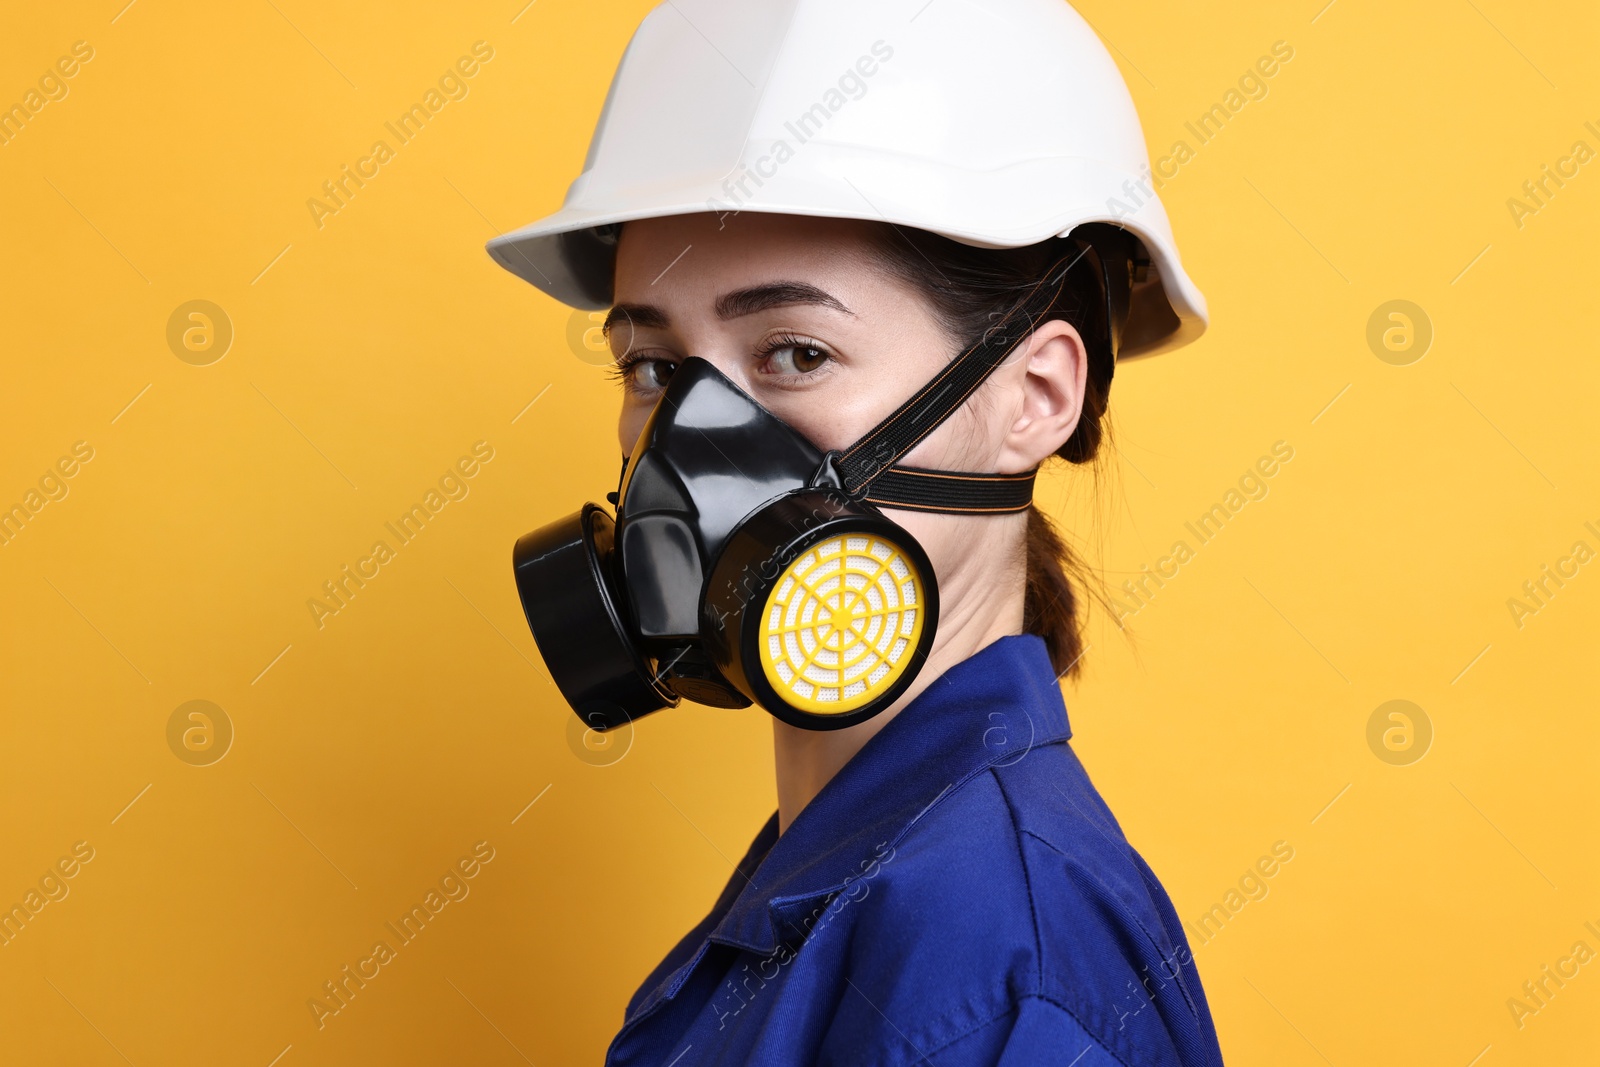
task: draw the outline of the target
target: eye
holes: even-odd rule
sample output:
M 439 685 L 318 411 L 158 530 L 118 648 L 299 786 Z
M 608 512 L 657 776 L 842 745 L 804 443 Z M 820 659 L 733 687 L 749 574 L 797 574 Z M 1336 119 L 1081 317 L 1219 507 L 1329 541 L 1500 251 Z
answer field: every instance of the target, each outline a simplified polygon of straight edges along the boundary
M 766 365 L 763 372 L 775 375 L 803 375 L 816 371 L 833 358 L 830 352 L 818 344 L 799 337 L 780 336 L 771 339 L 758 354 Z
M 632 394 L 649 394 L 665 389 L 677 365 L 669 360 L 644 357 L 620 359 L 611 374 L 620 381 L 626 391 Z

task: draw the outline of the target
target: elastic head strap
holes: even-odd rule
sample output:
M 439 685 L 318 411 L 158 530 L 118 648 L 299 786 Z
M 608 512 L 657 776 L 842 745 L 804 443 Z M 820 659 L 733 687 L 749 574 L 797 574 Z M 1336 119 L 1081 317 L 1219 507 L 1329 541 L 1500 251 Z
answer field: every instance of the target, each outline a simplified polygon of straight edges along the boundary
M 833 471 L 848 494 L 872 498 L 870 487 L 902 457 L 960 408 L 980 385 L 1033 330 L 1060 298 L 1069 269 L 1091 249 L 1083 242 L 1076 253 L 1060 260 L 993 326 L 987 329 L 980 341 L 953 359 L 932 379 L 857 442 L 829 459 Z
M 1036 470 L 1015 474 L 940 471 L 896 465 L 881 472 L 866 490 L 866 501 L 877 506 L 949 514 L 1001 514 L 1025 511 L 1031 506 Z

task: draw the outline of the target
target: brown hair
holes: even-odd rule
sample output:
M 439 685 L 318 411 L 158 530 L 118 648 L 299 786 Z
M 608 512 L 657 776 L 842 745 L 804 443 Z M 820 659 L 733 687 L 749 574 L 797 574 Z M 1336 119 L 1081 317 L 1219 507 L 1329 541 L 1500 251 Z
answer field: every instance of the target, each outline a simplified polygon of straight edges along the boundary
M 1066 320 L 1081 333 L 1088 351 L 1087 381 L 1080 423 L 1056 455 L 1076 465 L 1093 461 L 1110 429 L 1106 413 L 1117 342 L 1125 316 L 1127 282 L 1141 249 L 1126 231 L 1098 223 L 1077 228 L 1072 235 L 1018 248 L 986 250 L 924 231 L 887 225 L 874 228 L 875 251 L 885 268 L 924 296 L 960 351 L 978 342 L 986 329 L 1057 262 L 1071 263 L 1062 295 L 1046 316 Z M 1024 630 L 1044 638 L 1057 675 L 1076 674 L 1084 650 L 1082 599 L 1074 583 L 1106 604 L 1103 583 L 1075 556 L 1049 517 L 1033 505 L 1027 515 Z

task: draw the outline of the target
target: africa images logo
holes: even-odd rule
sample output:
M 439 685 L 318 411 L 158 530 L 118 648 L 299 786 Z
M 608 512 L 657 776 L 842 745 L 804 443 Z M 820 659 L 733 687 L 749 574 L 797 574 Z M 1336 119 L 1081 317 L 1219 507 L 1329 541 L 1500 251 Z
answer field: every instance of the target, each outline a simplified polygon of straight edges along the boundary
M 354 966 L 345 964 L 334 978 L 323 982 L 323 992 L 306 1000 L 318 1030 L 325 1028 L 327 1018 L 336 1016 L 349 1006 L 354 997 L 398 958 L 399 950 L 414 941 L 451 903 L 465 900 L 471 891 L 470 883 L 496 856 L 496 851 L 486 839 L 474 844 L 473 851 L 448 868 L 435 887 L 430 886 L 419 903 L 414 904 L 396 920 L 384 924 L 393 939 L 393 945 L 387 937 L 376 940 L 367 956 L 357 960 Z
M 472 446 L 471 455 L 462 455 L 437 481 L 437 489 L 430 487 L 420 500 L 394 520 L 383 524 L 396 541 L 393 547 L 383 538 L 374 542 L 368 555 L 358 558 L 354 565 L 344 564 L 338 575 L 321 583 L 324 597 L 307 598 L 306 605 L 316 629 L 323 630 L 327 619 L 347 608 L 359 592 L 382 572 L 382 568 L 398 557 L 398 549 L 413 542 L 450 502 L 465 500 L 472 490 L 469 483 L 495 455 L 493 445 L 481 439 Z
M 385 122 L 384 127 L 394 140 L 393 146 L 385 138 L 374 141 L 366 155 L 357 158 L 354 165 L 342 164 L 338 176 L 323 182 L 321 195 L 308 198 L 306 205 L 316 229 L 324 229 L 326 217 L 336 215 L 353 201 L 357 193 L 380 174 L 383 166 L 396 158 L 399 147 L 403 147 L 419 136 L 430 120 L 451 102 L 464 100 L 471 91 L 467 79 L 473 78 L 496 55 L 493 47 L 480 39 L 471 45 L 471 55 L 462 55 L 437 79 L 436 88 L 431 86 L 422 95 L 420 102 L 414 102 L 392 122 Z
M 837 78 L 835 85 L 828 87 L 817 101 L 791 121 L 785 121 L 784 127 L 795 139 L 794 146 L 781 137 L 772 142 L 772 151 L 757 158 L 750 165 L 740 167 L 738 175 L 725 180 L 722 187 L 729 200 L 707 200 L 707 210 L 718 214 L 721 224 L 729 214 L 737 214 L 755 194 L 746 185 L 752 181 L 758 190 L 795 156 L 797 149 L 819 134 L 832 117 L 852 101 L 860 100 L 869 91 L 866 79 L 873 76 L 895 54 L 892 47 L 880 38 L 870 46 L 870 55 L 863 54 Z

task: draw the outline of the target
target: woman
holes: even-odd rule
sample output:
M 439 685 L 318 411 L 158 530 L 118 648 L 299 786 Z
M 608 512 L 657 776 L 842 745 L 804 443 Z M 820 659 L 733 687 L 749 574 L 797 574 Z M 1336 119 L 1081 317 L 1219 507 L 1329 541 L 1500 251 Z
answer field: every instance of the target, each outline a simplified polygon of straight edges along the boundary
M 1030 497 L 1033 471 L 1056 456 L 1080 464 L 1097 456 L 1115 359 L 1178 346 L 1204 329 L 1204 303 L 1183 272 L 1150 181 L 1138 122 L 1118 73 L 1091 30 L 1058 0 L 863 5 L 836 0 L 741 3 L 665 4 L 644 21 L 615 76 L 586 164 L 561 213 L 490 243 L 499 262 L 574 307 L 610 307 L 606 325 L 624 395 L 618 435 L 626 460 L 615 521 L 595 506 L 522 540 L 516 575 L 543 656 L 575 711 L 600 730 L 679 701 L 758 706 L 773 714 L 778 805 L 709 913 L 638 987 L 606 1060 L 612 1064 L 1218 1064 L 1222 1057 L 1182 927 L 1155 875 L 1128 843 L 1074 755 L 1058 679 L 1075 671 L 1084 648 L 1070 556 Z M 801 594 L 834 553 L 848 562 Z

